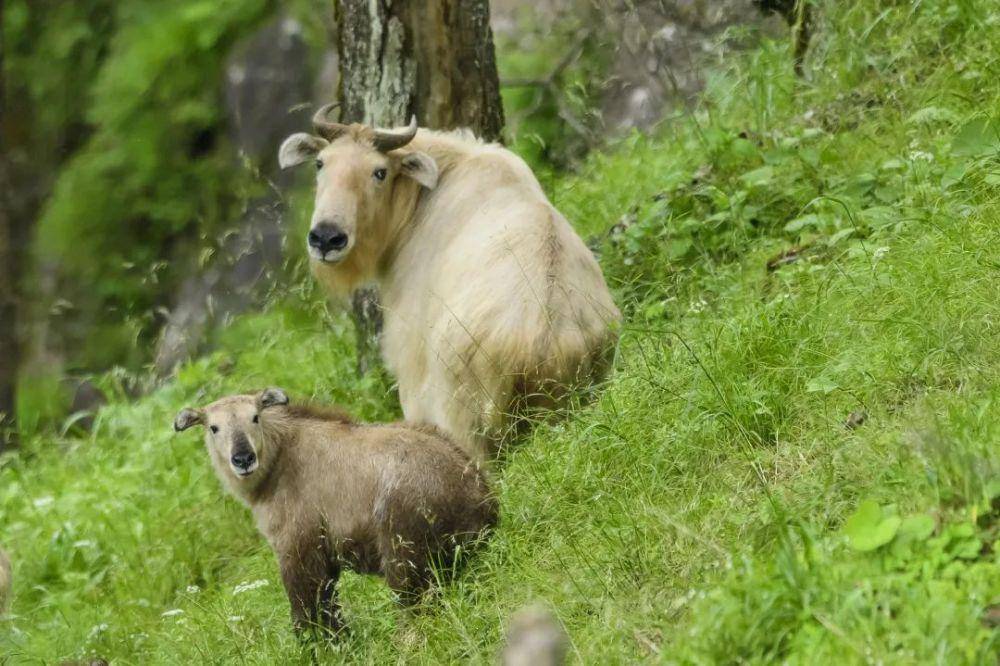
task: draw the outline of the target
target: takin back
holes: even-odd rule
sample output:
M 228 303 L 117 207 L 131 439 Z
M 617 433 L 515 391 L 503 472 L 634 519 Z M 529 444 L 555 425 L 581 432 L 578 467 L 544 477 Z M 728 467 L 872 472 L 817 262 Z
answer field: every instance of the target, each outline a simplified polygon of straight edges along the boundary
M 362 573 L 382 575 L 404 603 L 414 603 L 432 582 L 432 565 L 450 566 L 458 549 L 470 549 L 498 519 L 498 507 L 481 470 L 460 449 L 433 427 L 402 423 L 379 425 L 358 424 L 338 410 L 290 405 L 285 391 L 271 387 L 257 395 L 230 395 L 200 409 L 184 408 L 174 419 L 176 432 L 198 424 L 205 426 L 205 443 L 217 475 L 231 493 L 251 508 L 259 528 L 275 552 L 297 630 L 313 627 L 336 630 L 342 626 L 335 587 L 343 567 Z

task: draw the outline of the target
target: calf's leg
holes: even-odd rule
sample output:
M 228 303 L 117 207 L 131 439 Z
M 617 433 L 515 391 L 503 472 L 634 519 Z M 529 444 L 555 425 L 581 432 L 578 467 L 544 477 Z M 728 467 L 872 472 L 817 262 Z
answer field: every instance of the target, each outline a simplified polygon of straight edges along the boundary
M 336 587 L 340 571 L 339 563 L 329 561 L 320 539 L 309 539 L 280 556 L 279 564 L 284 585 L 290 602 L 293 625 L 298 633 L 317 630 L 335 633 L 341 629 L 343 624 L 336 594 Z

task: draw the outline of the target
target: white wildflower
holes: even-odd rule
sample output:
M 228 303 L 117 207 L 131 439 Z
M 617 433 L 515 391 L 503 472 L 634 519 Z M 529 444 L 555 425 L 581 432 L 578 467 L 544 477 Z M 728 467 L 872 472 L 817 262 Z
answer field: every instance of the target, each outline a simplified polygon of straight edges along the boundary
M 46 496 L 35 499 L 33 502 L 33 506 L 36 508 L 43 508 L 53 504 L 54 500 L 53 496 Z
M 234 595 L 238 595 L 244 592 L 255 590 L 268 585 L 268 581 L 264 579 L 260 579 L 250 582 L 245 581 L 235 586 L 233 593 Z
M 703 311 L 708 306 L 708 302 L 704 298 L 700 298 L 691 304 L 690 309 L 691 312 L 696 313 Z
M 915 150 L 910 153 L 909 157 L 911 161 L 921 161 L 932 162 L 934 158 L 933 154 L 925 151 Z
M 90 630 L 88 634 L 88 640 L 92 640 L 100 634 L 108 630 L 109 625 L 105 623 L 101 623 L 101 624 L 93 626 Z
M 234 623 L 243 621 L 243 616 L 239 616 L 233 615 L 235 616 L 229 616 L 228 619 L 229 622 Z
M 201 591 L 199 586 L 195 585 L 190 585 L 186 587 L 186 593 L 191 594 L 196 594 L 200 592 Z
M 877 261 L 881 260 L 889 251 L 890 248 L 884 246 L 878 248 L 874 250 L 873 255 L 873 260 Z
M 172 609 L 161 613 L 161 617 L 172 617 L 183 614 L 185 612 L 181 609 Z

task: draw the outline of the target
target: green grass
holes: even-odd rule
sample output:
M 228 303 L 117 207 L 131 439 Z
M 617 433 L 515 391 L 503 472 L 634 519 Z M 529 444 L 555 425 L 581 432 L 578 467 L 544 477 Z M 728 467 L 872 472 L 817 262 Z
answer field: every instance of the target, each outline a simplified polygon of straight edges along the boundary
M 414 617 L 398 609 L 381 581 L 348 575 L 341 587 L 351 631 L 340 645 L 318 652 L 322 662 L 492 662 L 512 611 L 533 600 L 550 607 L 569 630 L 572 659 L 588 663 L 674 662 L 679 663 L 996 663 L 1000 633 L 983 622 L 985 609 L 1000 602 L 998 535 L 1000 473 L 1000 162 L 997 13 L 991 1 L 827 4 L 807 83 L 793 80 L 786 45 L 767 44 L 716 73 L 697 113 L 680 116 L 654 138 L 631 137 L 555 185 L 552 197 L 586 236 L 598 236 L 602 263 L 628 317 L 613 376 L 597 401 L 536 430 L 511 449 L 497 481 L 503 524 L 480 558 Z M 312 654 L 294 638 L 274 560 L 243 508 L 223 494 L 197 436 L 170 432 L 174 412 L 225 393 L 274 383 L 301 397 L 340 402 L 367 420 L 393 419 L 397 409 L 387 383 L 354 376 L 351 332 L 343 317 L 327 315 L 316 290 L 306 284 L 265 313 L 243 318 L 220 336 L 217 353 L 184 367 L 175 380 L 135 403 L 120 395 L 100 413 L 94 433 L 85 439 L 40 435 L 2 462 L 0 489 L 2 539 L 15 560 L 16 600 L 0 634 L 0 651 L 14 663 L 42 663 L 96 654 L 120 663 L 308 663 Z M 795 245 L 797 260 L 769 272 L 767 262 Z M 858 428 L 845 427 L 851 413 L 868 415 Z M 624 217 L 625 230 L 605 239 L 604 232 Z

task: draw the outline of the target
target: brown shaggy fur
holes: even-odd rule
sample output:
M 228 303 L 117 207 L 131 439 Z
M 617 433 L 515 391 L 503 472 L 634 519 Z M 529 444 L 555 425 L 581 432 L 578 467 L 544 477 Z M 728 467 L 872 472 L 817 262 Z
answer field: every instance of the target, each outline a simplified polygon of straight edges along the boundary
M 205 425 L 205 443 L 218 476 L 231 492 L 251 508 L 258 526 L 274 549 L 291 605 L 292 617 L 297 630 L 310 626 L 334 630 L 341 625 L 335 589 L 340 571 L 346 567 L 361 573 L 380 574 L 407 604 L 414 601 L 430 586 L 433 564 L 450 565 L 457 547 L 470 548 L 498 519 L 497 501 L 490 494 L 484 474 L 459 448 L 432 426 L 406 424 L 357 424 L 341 411 L 323 407 L 287 405 L 287 396 L 277 388 L 258 394 L 225 397 L 199 410 L 185 409 L 175 418 L 175 429 L 182 430 L 196 424 Z M 247 471 L 231 461 L 235 453 L 251 451 L 257 462 Z

